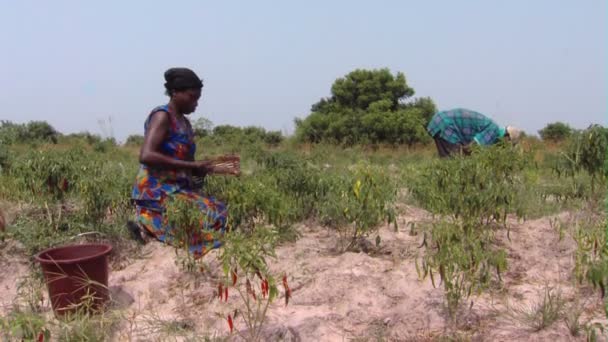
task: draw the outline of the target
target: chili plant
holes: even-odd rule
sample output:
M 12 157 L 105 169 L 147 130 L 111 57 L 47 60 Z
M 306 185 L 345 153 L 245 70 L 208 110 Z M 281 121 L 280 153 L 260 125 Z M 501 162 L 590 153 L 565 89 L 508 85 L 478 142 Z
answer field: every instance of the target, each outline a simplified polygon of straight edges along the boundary
M 343 214 L 350 227 L 350 233 L 351 237 L 346 249 L 352 249 L 360 239 L 365 237 L 372 233 L 377 232 L 378 224 L 385 220 L 396 225 L 396 217 L 393 205 L 396 195 L 396 185 L 392 183 L 390 179 L 380 168 L 376 168 L 366 165 L 360 165 L 354 173 L 353 182 L 350 191 L 342 193 L 343 201 L 344 205 Z M 377 245 L 381 242 L 378 234 L 376 239 Z
M 279 293 L 276 275 L 271 272 L 267 265 L 267 258 L 276 258 L 275 247 L 278 240 L 278 232 L 273 228 L 259 227 L 250 233 L 235 231 L 228 233 L 225 246 L 221 250 L 220 259 L 222 264 L 225 277 L 218 285 L 218 296 L 222 301 L 228 302 L 229 289 L 236 291 L 240 300 L 242 309 L 230 309 L 230 313 L 226 317 L 231 333 L 234 329 L 234 322 L 240 317 L 247 330 L 236 332 L 244 339 L 250 341 L 260 341 L 263 324 L 265 320 L 269 306 L 277 297 Z M 279 281 L 284 289 L 285 304 L 287 305 L 291 295 L 291 290 L 287 282 L 287 276 L 283 275 Z
M 68 195 L 73 192 L 73 185 L 79 178 L 79 173 L 77 167 L 84 159 L 84 152 L 80 149 L 75 148 L 66 151 L 50 150 L 43 150 L 31 151 L 18 157 L 11 166 L 9 174 L 14 185 L 19 192 L 17 196 L 35 203 L 41 203 L 44 213 L 44 219 L 55 232 L 65 225 L 65 201 Z
M 429 276 L 436 286 L 435 275 L 439 273 L 445 292 L 448 311 L 451 315 L 455 314 L 461 300 L 486 288 L 492 279 L 492 273 L 496 272 L 499 281 L 501 273 L 506 269 L 506 252 L 492 245 L 493 230 L 490 224 L 494 222 L 506 227 L 507 214 L 514 211 L 519 217 L 525 214 L 522 207 L 518 207 L 515 202 L 518 194 L 526 185 L 525 168 L 529 161 L 528 156 L 523 151 L 507 145 L 500 145 L 478 150 L 470 156 L 437 161 L 426 169 L 426 177 L 413 183 L 411 189 L 413 196 L 425 207 L 438 215 L 429 232 L 425 231 L 422 246 L 426 247 L 426 253 L 420 262 L 416 263 L 418 272 L 421 277 Z
M 170 198 L 167 205 L 166 211 L 163 216 L 163 223 L 172 228 L 165 233 L 165 241 L 173 245 L 177 250 L 182 249 L 186 250 L 186 255 L 185 259 L 181 261 L 182 265 L 186 270 L 191 272 L 196 270 L 197 262 L 199 256 L 193 256 L 189 251 L 189 246 L 205 241 L 211 242 L 220 238 L 220 235 L 213 231 L 203 231 L 203 226 L 212 226 L 209 215 L 200 208 L 196 203 L 185 196 L 178 195 Z
M 566 151 L 561 153 L 561 157 L 557 162 L 554 167 L 555 172 L 560 176 L 565 176 L 571 179 L 574 187 L 578 187 L 576 176 L 580 171 L 584 171 L 591 176 L 591 190 L 595 193 L 597 182 L 604 186 L 608 170 L 604 167 L 607 161 L 608 145 L 608 139 L 605 132 L 605 128 L 598 125 L 592 125 L 585 130 L 574 135 L 567 146 Z
M 243 176 L 239 179 L 214 177 L 208 180 L 204 192 L 212 195 L 227 203 L 229 214 L 230 227 L 251 231 L 260 223 L 272 225 L 279 229 L 282 233 L 289 230 L 292 224 L 296 222 L 296 216 L 297 205 L 294 198 L 278 190 L 274 177 L 266 172 L 257 175 Z
M 72 190 L 72 184 L 77 180 L 79 175 L 77 167 L 84 159 L 84 154 L 82 150 L 78 149 L 72 149 L 67 151 L 45 150 L 30 151 L 16 159 L 10 169 L 10 174 L 18 188 L 28 199 L 36 201 L 42 199 L 46 201 L 53 200 L 61 200 L 65 199 L 66 194 Z

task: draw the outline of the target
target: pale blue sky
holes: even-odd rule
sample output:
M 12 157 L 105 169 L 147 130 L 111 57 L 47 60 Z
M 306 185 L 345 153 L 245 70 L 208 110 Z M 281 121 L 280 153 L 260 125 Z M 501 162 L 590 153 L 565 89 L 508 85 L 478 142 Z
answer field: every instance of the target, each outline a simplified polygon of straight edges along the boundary
M 507 0 L 297 1 L 88 1 L 0 0 L 0 91 L 1 119 L 15 121 L 46 120 L 62 132 L 88 131 L 102 133 L 99 121 L 111 117 L 115 137 L 122 140 L 129 134 L 142 134 L 145 117 L 151 108 L 166 101 L 163 91 L 163 72 L 170 66 L 187 66 L 195 70 L 205 81 L 202 101 L 193 117 L 206 116 L 215 124 L 256 125 L 270 129 L 293 130 L 293 118 L 308 115 L 311 104 L 328 95 L 334 80 L 357 68 L 388 68 L 393 72 L 402 71 L 418 96 L 431 96 L 440 108 L 465 107 L 487 114 L 501 124 L 516 124 L 533 134 L 548 122 L 560 120 L 582 129 L 592 122 L 607 124 L 607 2 L 603 0 Z

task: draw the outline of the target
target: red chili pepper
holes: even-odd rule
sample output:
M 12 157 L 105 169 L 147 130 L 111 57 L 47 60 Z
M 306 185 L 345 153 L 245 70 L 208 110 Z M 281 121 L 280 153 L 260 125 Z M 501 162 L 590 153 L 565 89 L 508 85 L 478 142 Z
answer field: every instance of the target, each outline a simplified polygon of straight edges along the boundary
M 223 285 L 220 283 L 219 282 L 218 289 L 218 295 L 220 299 L 221 302 L 223 291 Z
M 233 321 L 231 315 L 229 314 L 227 319 L 229 327 L 231 333 L 233 332 L 234 324 L 233 326 Z
M 44 342 L 44 334 L 41 330 L 38 335 L 37 340 L 39 342 Z
M 233 287 L 236 283 L 237 281 L 237 275 L 236 270 L 233 270 L 232 273 L 232 278 L 233 284 L 232 283 Z
M 261 284 L 262 292 L 264 299 L 269 293 L 269 283 L 267 279 L 264 279 Z
M 227 286 L 224 290 L 225 303 L 226 301 L 227 303 L 228 297 L 228 288 Z
M 284 275 L 282 281 L 283 279 L 283 285 L 285 289 L 285 301 L 286 305 L 288 305 L 290 297 L 291 297 L 291 289 L 289 288 L 286 275 Z

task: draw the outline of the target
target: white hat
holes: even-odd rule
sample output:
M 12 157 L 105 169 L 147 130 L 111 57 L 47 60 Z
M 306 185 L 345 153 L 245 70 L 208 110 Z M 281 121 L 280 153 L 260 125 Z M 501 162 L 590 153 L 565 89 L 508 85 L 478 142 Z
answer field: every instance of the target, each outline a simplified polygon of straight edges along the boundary
M 512 142 L 517 142 L 521 136 L 521 130 L 513 126 L 507 126 L 506 128 L 506 132 Z

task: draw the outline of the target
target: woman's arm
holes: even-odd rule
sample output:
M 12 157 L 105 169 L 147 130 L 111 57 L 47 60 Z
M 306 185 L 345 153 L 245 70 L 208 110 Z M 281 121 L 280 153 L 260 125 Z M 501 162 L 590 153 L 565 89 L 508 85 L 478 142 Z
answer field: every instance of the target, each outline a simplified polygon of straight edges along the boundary
M 168 133 L 169 118 L 169 114 L 163 111 L 159 111 L 153 115 L 150 121 L 148 129 L 146 133 L 143 145 L 141 149 L 139 159 L 141 163 L 149 166 L 173 168 L 186 169 L 208 169 L 211 165 L 211 161 L 189 161 L 177 160 L 166 155 L 160 152 L 160 147 L 163 141 L 166 137 Z

